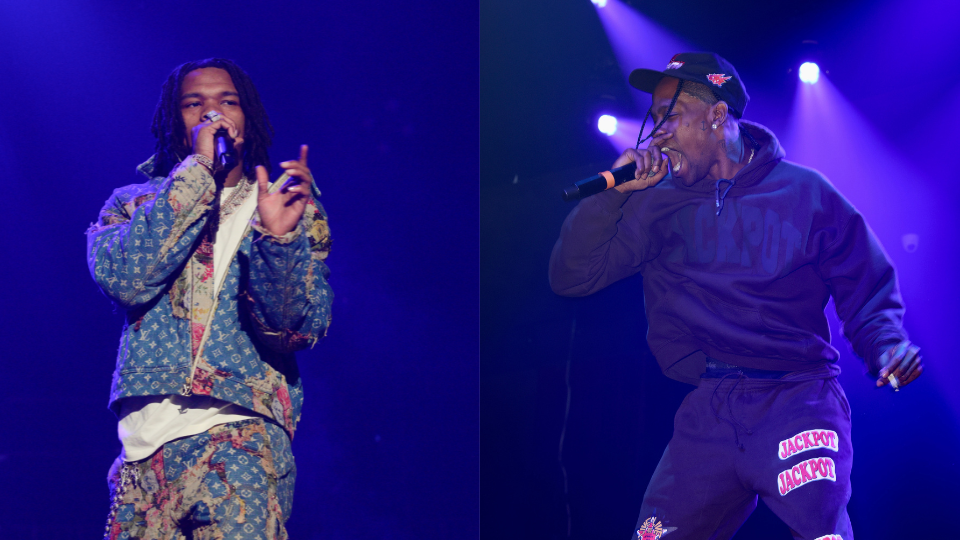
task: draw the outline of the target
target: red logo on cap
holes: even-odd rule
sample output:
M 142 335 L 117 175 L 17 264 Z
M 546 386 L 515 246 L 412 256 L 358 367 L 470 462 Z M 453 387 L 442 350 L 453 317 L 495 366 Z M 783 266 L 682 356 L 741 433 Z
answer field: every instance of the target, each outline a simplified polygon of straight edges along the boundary
M 725 83 L 733 77 L 722 74 L 708 74 L 707 77 L 710 82 L 719 87 Z
M 677 60 L 679 54 L 675 54 L 671 59 L 671 60 L 667 65 L 665 69 L 677 69 L 683 66 L 685 62 Z

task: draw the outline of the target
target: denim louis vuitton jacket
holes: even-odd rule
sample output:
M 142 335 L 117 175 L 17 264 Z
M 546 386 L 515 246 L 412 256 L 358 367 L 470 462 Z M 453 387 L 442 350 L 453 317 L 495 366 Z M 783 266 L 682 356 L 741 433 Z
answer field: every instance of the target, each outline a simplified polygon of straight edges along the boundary
M 292 437 L 301 412 L 303 393 L 294 352 L 313 345 L 328 330 L 333 294 L 327 282 L 329 271 L 324 262 L 331 243 L 325 212 L 319 202 L 316 186 L 297 228 L 282 237 L 272 236 L 259 226 L 259 216 L 256 212 L 226 273 L 219 295 L 214 298 L 213 251 L 208 226 L 216 185 L 208 169 L 189 156 L 165 177 L 152 177 L 154 156 L 137 169 L 149 180 L 115 190 L 88 231 L 88 267 L 101 290 L 127 311 L 109 400 L 110 408 L 118 414 L 121 400 L 128 397 L 166 395 L 207 395 L 236 404 L 276 420 Z M 257 197 L 255 183 L 249 196 Z

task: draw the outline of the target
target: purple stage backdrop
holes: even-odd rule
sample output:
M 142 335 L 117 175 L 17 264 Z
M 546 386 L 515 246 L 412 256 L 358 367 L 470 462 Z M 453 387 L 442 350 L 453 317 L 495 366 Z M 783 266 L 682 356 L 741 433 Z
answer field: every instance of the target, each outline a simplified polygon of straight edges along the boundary
M 960 480 L 956 448 L 960 440 L 960 374 L 954 366 L 956 330 L 960 325 L 959 254 L 953 239 L 960 227 L 960 177 L 956 165 L 956 106 L 960 88 L 960 7 L 934 0 L 832 1 L 607 0 L 601 9 L 587 0 L 568 2 L 485 0 L 480 8 L 481 346 L 481 534 L 483 538 L 627 538 L 635 524 L 645 487 L 673 431 L 673 414 L 690 387 L 664 377 L 646 345 L 641 276 L 636 275 L 587 298 L 555 297 L 547 283 L 547 263 L 562 222 L 574 204 L 561 201 L 561 189 L 610 166 L 625 146 L 633 146 L 650 97 L 628 86 L 625 74 L 637 67 L 663 69 L 675 52 L 715 51 L 735 64 L 752 98 L 744 117 L 770 127 L 779 137 L 789 159 L 819 170 L 863 213 L 897 267 L 906 309 L 905 327 L 924 354 L 924 376 L 899 393 L 876 389 L 843 337 L 832 303 L 827 308 L 834 344 L 841 352 L 842 381 L 853 410 L 853 497 L 848 508 L 858 538 L 953 537 L 953 488 Z M 736 536 L 736 540 L 792 538 L 786 527 L 762 505 Z M 816 85 L 801 84 L 796 71 L 805 60 L 818 61 L 822 75 Z M 624 129 L 609 137 L 597 131 L 597 119 L 604 114 L 617 116 Z
M 478 163 L 478 54 L 476 6 L 430 0 L 426 3 L 273 1 L 39 0 L 1 3 L 0 12 L 0 187 L 0 213 L 8 224 L 0 270 L 0 363 L 7 384 L 0 396 L 0 539 L 87 539 L 101 536 L 108 506 L 106 471 L 119 452 L 114 415 L 105 408 L 123 317 L 96 288 L 85 264 L 85 231 L 113 189 L 137 181 L 133 169 L 154 151 L 149 127 L 163 80 L 181 62 L 216 56 L 234 59 L 253 77 L 276 131 L 271 163 L 295 158 L 299 144 L 310 144 L 310 163 L 329 216 L 334 241 L 329 263 L 335 299 L 329 336 L 298 357 L 305 388 L 304 416 L 293 445 L 299 472 L 290 532 L 294 539 L 436 539 L 477 537 Z

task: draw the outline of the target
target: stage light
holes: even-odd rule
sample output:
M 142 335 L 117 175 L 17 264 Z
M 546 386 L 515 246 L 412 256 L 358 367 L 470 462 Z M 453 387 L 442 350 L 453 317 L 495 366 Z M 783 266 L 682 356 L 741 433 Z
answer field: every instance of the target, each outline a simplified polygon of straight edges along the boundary
M 809 84 L 814 84 L 819 80 L 820 70 L 817 64 L 810 62 L 805 62 L 800 67 L 799 72 L 799 76 L 802 81 Z
M 618 121 L 615 117 L 608 115 L 602 115 L 598 120 L 597 125 L 598 129 L 603 133 L 611 137 L 617 130 L 617 125 Z
M 591 2 L 599 8 L 602 8 L 606 6 L 607 0 L 591 0 Z

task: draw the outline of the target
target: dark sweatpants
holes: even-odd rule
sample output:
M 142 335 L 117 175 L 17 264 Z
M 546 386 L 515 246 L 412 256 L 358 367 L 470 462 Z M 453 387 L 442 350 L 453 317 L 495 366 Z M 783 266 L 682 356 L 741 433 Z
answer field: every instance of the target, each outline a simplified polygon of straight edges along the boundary
M 729 539 L 757 506 L 757 496 L 790 527 L 796 539 L 854 540 L 846 508 L 851 492 L 849 480 L 852 463 L 849 404 L 837 381 L 838 367 L 830 365 L 812 370 L 787 374 L 783 379 L 748 378 L 738 373 L 719 378 L 705 378 L 684 400 L 676 414 L 674 433 L 646 491 L 634 538 L 677 540 Z

